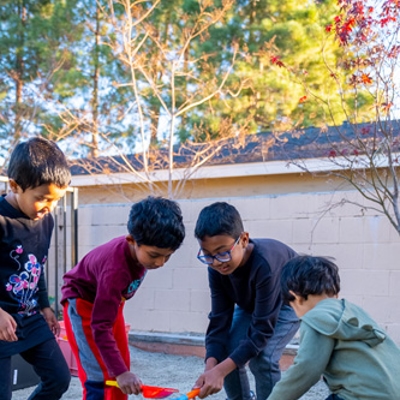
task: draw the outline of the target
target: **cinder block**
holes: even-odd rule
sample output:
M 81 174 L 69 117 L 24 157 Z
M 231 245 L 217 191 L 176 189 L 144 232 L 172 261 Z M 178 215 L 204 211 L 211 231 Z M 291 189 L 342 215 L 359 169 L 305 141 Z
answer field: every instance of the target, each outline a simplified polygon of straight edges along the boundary
M 291 246 L 293 235 L 293 224 L 292 220 L 260 220 L 258 221 L 252 221 L 250 227 L 250 238 L 272 238 L 283 242 Z
M 151 288 L 143 288 L 144 281 L 133 298 L 129 299 L 125 304 L 124 310 L 126 314 L 132 314 L 134 315 L 141 312 L 141 310 L 154 310 L 155 306 L 155 289 Z
M 99 241 L 98 241 L 96 237 L 95 236 L 95 232 L 92 226 L 86 225 L 79 225 L 78 231 L 79 245 L 80 246 L 84 245 L 87 246 L 93 246 L 93 245 L 97 246 L 103 243 Z
M 389 229 L 390 231 L 389 223 L 387 217 L 381 216 L 369 216 L 363 218 L 364 224 L 364 243 L 386 243 L 390 241 L 390 234 Z
M 366 214 L 364 203 L 364 198 L 356 191 L 337 191 L 334 193 L 327 193 L 325 200 L 325 209 L 331 208 L 330 212 L 329 210 L 330 215 L 335 215 L 345 217 L 362 217 Z
M 190 311 L 190 290 L 176 290 L 176 289 L 172 291 L 170 290 L 159 290 L 155 291 L 155 309 L 175 312 L 176 311 Z
M 296 246 L 300 244 L 310 244 L 312 240 L 312 235 L 313 221 L 308 218 L 297 218 L 293 220 L 293 235 L 292 239 L 293 241 L 293 245 Z
M 388 301 L 389 303 L 390 301 L 389 310 L 389 318 L 388 322 L 392 324 L 400 323 L 400 307 L 394 306 L 400 304 L 400 295 L 399 291 L 395 294 L 397 295 L 389 296 Z
M 194 199 L 191 203 L 189 220 L 195 223 L 197 220 L 201 210 L 205 207 L 217 201 L 222 201 L 219 199 Z
M 385 270 L 364 270 L 362 277 L 363 292 L 366 297 L 374 297 L 375 299 L 379 296 L 389 296 L 389 271 Z
M 170 258 L 163 268 L 172 268 L 174 269 L 187 268 L 193 263 L 193 259 L 195 259 L 197 253 L 194 252 L 189 250 L 189 246 L 184 243 L 181 248 L 178 249 Z
M 100 226 L 95 226 L 91 227 L 87 226 L 83 226 L 79 228 L 79 235 L 80 241 L 86 245 L 96 247 L 109 241 L 117 237 L 128 234 L 126 226 L 118 225 L 120 226 L 108 226 L 102 225 Z
M 363 284 L 364 274 L 365 271 L 361 269 L 341 270 L 340 268 L 339 272 L 341 280 L 341 294 L 344 298 L 348 295 L 354 296 L 358 296 L 360 299 L 364 295 L 364 291 L 365 285 Z
M 374 269 L 378 268 L 382 270 L 389 269 L 396 269 L 400 267 L 398 260 L 398 254 L 400 254 L 400 243 L 368 243 L 364 244 L 363 261 L 363 265 L 365 269 Z
M 390 322 L 390 309 L 392 305 L 391 300 L 390 302 L 390 297 L 384 296 L 376 296 L 370 295 L 364 297 L 363 307 L 379 325 L 384 326 Z
M 156 289 L 158 288 L 167 289 L 167 288 L 172 289 L 174 271 L 172 267 L 168 269 L 168 263 L 165 266 L 156 270 L 152 270 L 148 271 L 145 278 L 141 289 L 149 288 Z
M 313 241 L 316 243 L 339 243 L 339 220 L 331 217 L 327 217 L 316 221 L 313 227 Z
M 300 255 L 307 255 L 311 254 L 311 249 L 309 244 L 304 244 L 294 243 L 294 244 L 290 246 Z
M 396 270 L 398 271 L 390 271 L 389 274 L 389 295 L 391 296 L 395 296 L 400 294 L 400 289 L 399 291 L 400 285 L 400 270 Z M 400 311 L 400 307 L 395 307 L 398 308 Z M 399 320 L 400 322 L 400 317 Z
M 171 314 L 171 332 L 205 332 L 208 326 L 208 322 L 207 313 L 193 312 L 184 312 L 178 311 Z
M 88 206 L 89 205 L 79 205 L 78 212 L 78 223 L 80 227 L 85 226 L 92 226 L 92 222 L 94 218 L 96 218 L 97 214 L 96 210 L 94 210 L 92 205 Z M 93 217 L 93 214 L 95 214 L 95 217 Z
M 132 204 L 120 204 L 116 205 L 96 205 L 99 209 L 96 214 L 96 218 L 93 218 L 92 223 L 93 226 L 100 225 L 121 225 L 126 226 L 128 220 L 131 207 Z
M 206 264 L 202 264 L 197 260 L 198 266 L 194 268 L 180 268 L 174 271 L 173 278 L 173 286 L 174 290 L 180 290 L 183 288 L 190 289 L 201 290 L 208 287 L 208 273 Z
M 303 218 L 308 216 L 315 211 L 314 205 L 315 203 L 314 197 L 306 194 L 298 195 L 300 194 L 290 194 L 286 195 L 281 195 L 271 198 L 270 212 L 272 220 L 273 219 Z
M 399 345 L 400 343 L 400 323 L 396 323 L 392 324 L 388 324 L 386 327 L 386 330 L 389 336 Z
M 250 204 L 247 198 L 234 199 L 231 204 L 237 208 L 245 224 L 250 221 L 258 220 L 261 218 L 266 219 L 270 219 L 270 211 L 271 197 L 254 197 Z
M 345 243 L 341 242 L 337 247 L 335 254 L 336 263 L 341 271 L 345 269 L 348 270 L 356 270 L 362 267 L 363 252 L 364 248 L 363 243 Z
M 78 261 L 82 259 L 88 252 L 92 250 L 95 246 L 91 245 L 79 245 L 78 248 Z
M 129 319 L 127 318 L 126 322 L 130 324 L 132 330 L 147 331 L 154 332 L 152 331 L 166 332 L 170 332 L 170 313 L 165 311 L 155 310 L 148 310 L 139 314 L 133 315 L 128 315 Z
M 316 193 L 314 200 L 314 208 L 313 212 L 316 217 L 320 217 L 324 216 L 327 218 L 331 217 L 336 218 L 340 213 L 342 207 L 338 206 L 340 202 L 341 198 L 337 195 L 330 193 Z
M 340 243 L 363 243 L 364 239 L 364 219 L 361 217 L 356 217 L 353 216 L 349 217 L 341 217 L 339 221 L 339 231 Z
M 128 232 L 126 225 L 103 225 L 98 227 L 94 227 L 95 231 L 95 234 L 99 236 L 99 240 L 103 243 L 105 243 L 117 237 L 121 236 L 125 236 L 129 233 Z
M 316 242 L 316 238 L 314 238 L 309 247 L 310 247 L 308 254 L 315 256 L 319 256 L 332 257 L 336 260 L 338 253 L 339 255 L 340 247 L 335 243 L 322 243 Z
M 189 222 L 191 221 L 191 213 L 192 201 L 190 200 L 179 200 L 178 203 L 181 209 L 182 214 L 184 223 Z
M 392 243 L 399 243 L 400 239 L 400 232 L 398 232 L 396 228 L 391 224 L 389 222 L 389 241 Z
M 211 308 L 211 298 L 209 290 L 192 290 L 190 293 L 190 311 L 205 313 L 209 312 Z

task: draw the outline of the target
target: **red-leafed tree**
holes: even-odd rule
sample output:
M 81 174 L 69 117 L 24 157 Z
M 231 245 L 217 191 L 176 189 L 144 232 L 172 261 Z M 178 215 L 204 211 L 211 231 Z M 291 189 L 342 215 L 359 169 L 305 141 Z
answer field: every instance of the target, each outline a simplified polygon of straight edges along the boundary
M 374 209 L 385 215 L 400 235 L 399 183 L 400 175 L 400 70 L 399 66 L 400 44 L 400 0 L 375 1 L 349 0 L 338 0 L 340 12 L 326 28 L 327 36 L 334 35 L 340 46 L 342 54 L 338 64 L 324 63 L 330 72 L 331 79 L 335 81 L 340 100 L 340 114 L 330 99 L 316 96 L 303 78 L 305 93 L 299 100 L 299 107 L 305 102 L 318 101 L 326 111 L 326 123 L 330 128 L 322 129 L 318 140 L 314 144 L 317 154 L 325 156 L 325 161 L 331 164 L 329 175 L 341 178 L 360 193 L 366 201 L 362 202 L 362 207 Z M 275 59 L 270 61 L 280 64 L 298 77 L 302 76 L 283 63 L 278 56 L 274 55 Z M 310 173 L 307 160 L 292 160 L 294 163 Z M 345 123 L 339 116 L 345 116 Z

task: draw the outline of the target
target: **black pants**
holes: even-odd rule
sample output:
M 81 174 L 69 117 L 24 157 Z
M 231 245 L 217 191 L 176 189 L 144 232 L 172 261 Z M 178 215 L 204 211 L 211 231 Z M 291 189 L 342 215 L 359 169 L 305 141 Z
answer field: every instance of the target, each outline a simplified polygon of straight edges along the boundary
M 56 340 L 51 339 L 28 350 L 20 353 L 21 357 L 31 364 L 41 381 L 29 398 L 28 400 L 59 400 L 68 389 L 71 378 L 69 368 Z M 12 383 L 11 356 L 4 358 L 0 358 L 0 400 L 11 400 L 12 396 Z
M 331 394 L 330 396 L 325 399 L 327 400 L 342 400 L 340 397 L 334 394 Z

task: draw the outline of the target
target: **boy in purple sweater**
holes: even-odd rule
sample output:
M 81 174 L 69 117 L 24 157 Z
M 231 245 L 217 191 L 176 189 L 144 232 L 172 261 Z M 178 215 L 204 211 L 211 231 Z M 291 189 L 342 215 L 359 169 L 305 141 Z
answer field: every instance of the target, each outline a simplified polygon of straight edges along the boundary
M 127 226 L 129 233 L 100 246 L 88 253 L 72 270 L 65 274 L 61 301 L 64 307 L 65 326 L 72 350 L 77 359 L 79 377 L 83 386 L 83 399 L 97 400 L 110 399 L 116 400 L 127 399 L 127 394 L 139 394 L 141 390 L 141 381 L 130 369 L 129 352 L 123 315 L 124 301 L 133 297 L 148 271 L 162 267 L 180 246 L 185 236 L 185 232 L 180 208 L 175 202 L 159 197 L 149 197 L 132 205 Z M 108 379 L 116 379 L 120 390 L 115 388 L 106 388 L 104 382 Z
M 295 251 L 281 242 L 271 239 L 250 239 L 249 234 L 245 232 L 240 215 L 234 207 L 224 202 L 217 202 L 206 207 L 200 212 L 194 232 L 200 246 L 197 258 L 208 266 L 208 274 L 211 293 L 211 309 L 206 337 L 206 356 L 205 371 L 198 379 L 195 386 L 201 388 L 200 398 L 216 393 L 224 386 L 229 400 L 250 400 L 253 396 L 250 389 L 245 367 L 247 363 L 255 378 L 257 400 L 264 400 L 268 397 L 274 385 L 280 378 L 279 360 L 285 347 L 299 327 L 299 322 L 292 308 L 282 303 L 280 284 L 281 271 L 286 262 L 296 255 Z

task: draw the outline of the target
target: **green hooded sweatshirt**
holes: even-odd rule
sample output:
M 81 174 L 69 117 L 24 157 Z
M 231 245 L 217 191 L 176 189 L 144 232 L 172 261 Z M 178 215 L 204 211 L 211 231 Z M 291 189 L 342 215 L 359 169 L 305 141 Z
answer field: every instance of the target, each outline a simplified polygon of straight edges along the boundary
M 298 352 L 293 364 L 274 388 L 267 400 L 296 400 L 309 390 L 313 385 L 317 383 L 322 375 L 331 392 L 346 400 L 400 400 L 400 350 L 392 340 L 363 309 L 345 300 L 330 298 L 321 301 L 301 318 L 300 333 L 300 344 Z

